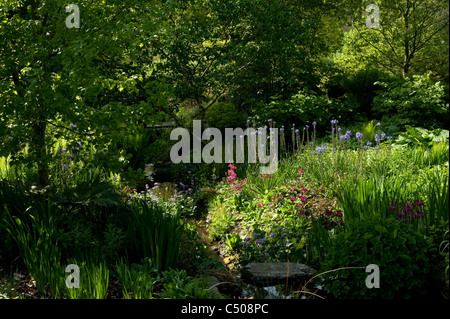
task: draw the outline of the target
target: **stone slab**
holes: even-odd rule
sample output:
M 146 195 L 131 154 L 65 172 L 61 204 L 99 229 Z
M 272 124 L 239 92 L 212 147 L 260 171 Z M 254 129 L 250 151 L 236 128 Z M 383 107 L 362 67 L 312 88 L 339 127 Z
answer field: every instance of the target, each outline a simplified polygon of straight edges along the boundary
M 248 264 L 241 269 L 242 280 L 251 284 L 261 287 L 265 287 L 273 285 L 285 284 L 288 276 L 288 282 L 291 283 L 309 279 L 317 271 L 312 268 L 304 264 L 283 262 L 270 262 L 266 263 L 252 263 Z

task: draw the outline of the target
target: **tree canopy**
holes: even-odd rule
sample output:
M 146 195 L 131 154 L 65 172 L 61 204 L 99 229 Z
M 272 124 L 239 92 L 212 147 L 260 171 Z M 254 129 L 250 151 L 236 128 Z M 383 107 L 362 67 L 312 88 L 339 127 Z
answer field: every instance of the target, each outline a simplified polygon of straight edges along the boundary
M 92 145 L 101 151 L 110 149 L 109 164 L 119 166 L 118 160 L 126 155 L 117 146 L 127 134 L 139 134 L 146 126 L 170 119 L 176 120 L 179 108 L 197 106 L 201 117 L 209 107 L 222 99 L 230 100 L 239 110 L 251 113 L 263 108 L 274 99 L 287 100 L 300 92 L 326 92 L 327 79 L 337 74 L 352 74 L 363 68 L 373 67 L 387 73 L 407 75 L 432 71 L 436 79 L 448 82 L 448 4 L 441 0 L 381 0 L 377 1 L 275 0 L 208 0 L 94 1 L 80 0 L 75 4 L 79 11 L 67 10 L 65 1 L 21 0 L 2 0 L 0 10 L 0 130 L 2 138 L 1 156 L 12 155 L 12 163 L 18 162 L 37 166 L 39 185 L 45 186 L 49 180 L 48 163 L 54 159 L 57 140 L 64 137 L 68 147 L 78 149 Z M 365 27 L 367 5 L 373 3 L 380 7 L 380 28 Z M 79 27 L 72 25 L 79 16 Z

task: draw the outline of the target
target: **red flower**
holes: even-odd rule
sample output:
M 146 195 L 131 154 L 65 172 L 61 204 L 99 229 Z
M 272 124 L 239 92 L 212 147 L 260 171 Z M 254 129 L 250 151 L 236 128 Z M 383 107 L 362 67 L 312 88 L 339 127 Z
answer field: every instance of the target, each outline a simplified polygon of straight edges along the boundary
M 298 172 L 301 177 L 303 174 L 303 169 L 298 169 Z
M 308 201 L 308 197 L 304 196 L 300 196 L 302 202 L 307 202 Z

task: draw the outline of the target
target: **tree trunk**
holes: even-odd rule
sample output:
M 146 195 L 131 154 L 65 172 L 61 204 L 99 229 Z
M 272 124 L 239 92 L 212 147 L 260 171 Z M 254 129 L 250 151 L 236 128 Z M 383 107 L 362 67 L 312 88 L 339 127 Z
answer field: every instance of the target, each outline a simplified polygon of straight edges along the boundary
M 42 117 L 40 116 L 35 124 L 33 128 L 33 136 L 32 141 L 34 148 L 35 155 L 37 166 L 37 180 L 38 186 L 43 188 L 48 185 L 49 176 L 48 171 L 48 165 L 47 154 L 45 146 L 45 138 L 46 124 Z
M 405 27 L 404 40 L 404 62 L 402 66 L 402 74 L 403 78 L 405 78 L 409 71 L 410 61 L 410 45 L 408 35 L 409 37 L 409 19 L 410 7 L 410 3 L 411 2 L 407 1 L 407 7 L 404 16 Z

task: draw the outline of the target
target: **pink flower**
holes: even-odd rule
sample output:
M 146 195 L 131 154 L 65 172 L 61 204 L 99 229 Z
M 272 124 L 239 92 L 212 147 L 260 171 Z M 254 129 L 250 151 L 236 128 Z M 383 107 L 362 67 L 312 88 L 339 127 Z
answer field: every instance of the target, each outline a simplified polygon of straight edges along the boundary
M 235 180 L 237 178 L 234 176 L 230 176 L 227 178 L 227 182 L 231 182 Z
M 298 172 L 301 177 L 303 174 L 303 169 L 298 169 Z

